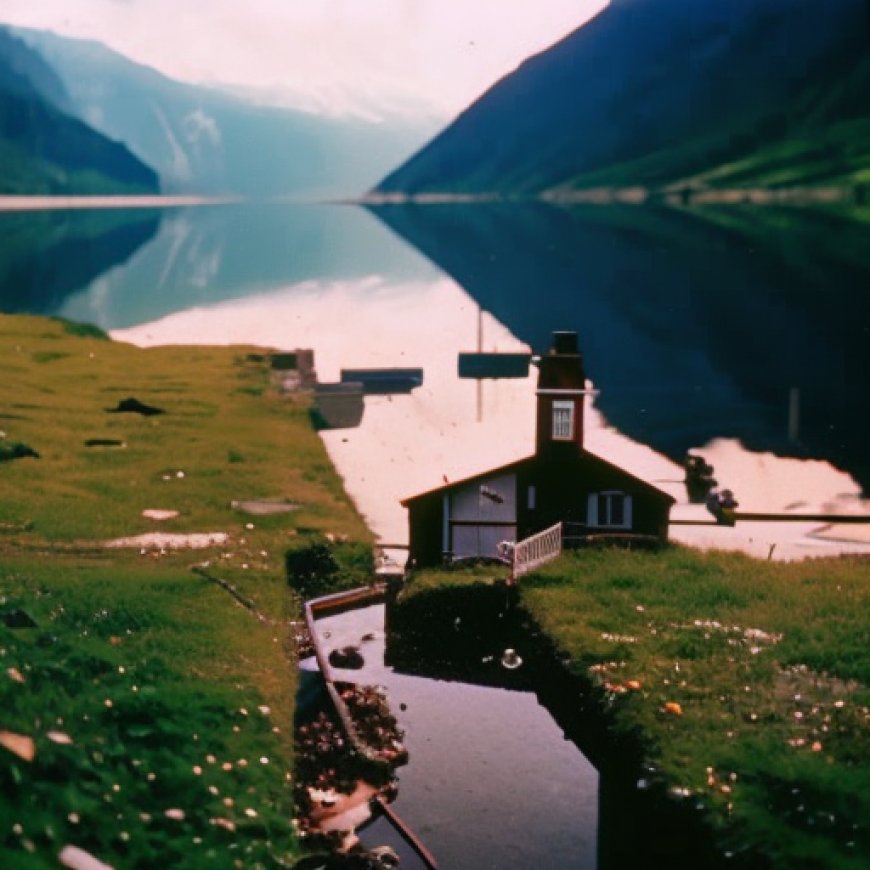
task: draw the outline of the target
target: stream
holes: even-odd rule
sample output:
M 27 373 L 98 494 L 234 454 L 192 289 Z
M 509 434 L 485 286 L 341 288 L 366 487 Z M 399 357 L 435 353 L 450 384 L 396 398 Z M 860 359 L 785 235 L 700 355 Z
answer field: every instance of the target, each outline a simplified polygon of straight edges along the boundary
M 597 866 L 598 773 L 573 742 L 566 737 L 533 692 L 475 685 L 402 674 L 385 664 L 384 605 L 373 605 L 317 620 L 317 630 L 326 651 L 350 645 L 359 646 L 366 662 L 362 670 L 333 668 L 336 680 L 383 686 L 393 712 L 404 731 L 410 762 L 399 770 L 399 795 L 393 807 L 425 843 L 443 868 L 479 868 L 558 867 L 567 870 L 590 870 Z M 382 830 L 359 831 L 363 843 L 377 844 Z

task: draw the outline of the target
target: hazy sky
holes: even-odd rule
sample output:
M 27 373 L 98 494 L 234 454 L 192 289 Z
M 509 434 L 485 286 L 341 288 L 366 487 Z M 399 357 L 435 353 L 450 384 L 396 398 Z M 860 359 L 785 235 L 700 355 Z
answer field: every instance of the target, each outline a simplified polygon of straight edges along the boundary
M 196 82 L 220 83 L 259 88 L 289 104 L 332 113 L 405 113 L 451 117 L 526 57 L 552 44 L 606 5 L 606 0 L 1 0 L 0 22 L 53 30 L 64 35 L 97 39 L 138 62 L 150 64 L 170 76 Z

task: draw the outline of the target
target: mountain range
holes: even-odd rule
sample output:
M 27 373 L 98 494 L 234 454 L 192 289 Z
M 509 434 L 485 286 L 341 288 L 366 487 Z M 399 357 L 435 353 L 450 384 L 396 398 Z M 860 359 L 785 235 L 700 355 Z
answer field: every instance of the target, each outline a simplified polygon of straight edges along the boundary
M 155 193 L 158 189 L 157 175 L 123 145 L 96 132 L 75 116 L 63 83 L 41 56 L 4 28 L 0 28 L 0 186 L 0 193 L 15 194 L 126 193 Z
M 261 105 L 219 90 L 175 81 L 149 67 L 137 64 L 97 42 L 65 38 L 46 31 L 16 29 L 15 33 L 43 57 L 66 91 L 72 111 L 82 120 L 105 135 L 124 142 L 134 154 L 158 172 L 163 192 L 206 195 L 336 197 L 356 196 L 418 147 L 434 131 L 431 123 L 395 119 L 379 122 L 350 118 L 331 118 L 294 110 Z
M 486 194 L 570 198 L 583 190 L 635 186 L 646 190 L 685 191 L 735 187 L 858 186 L 870 179 L 870 4 L 865 0 L 614 0 L 600 14 L 547 50 L 531 58 L 493 86 L 435 138 L 376 186 L 374 194 Z
M 435 132 L 432 121 L 392 118 L 384 121 L 329 117 L 265 105 L 220 90 L 173 81 L 150 67 L 137 64 L 97 42 L 65 38 L 46 31 L 0 27 L 0 194 L 31 194 L 162 193 L 249 197 L 341 198 L 358 196 Z

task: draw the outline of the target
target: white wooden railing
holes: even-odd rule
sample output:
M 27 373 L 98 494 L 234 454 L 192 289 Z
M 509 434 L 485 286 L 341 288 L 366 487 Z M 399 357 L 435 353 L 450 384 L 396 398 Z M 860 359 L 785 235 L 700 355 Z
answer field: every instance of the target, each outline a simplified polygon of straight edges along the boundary
M 516 543 L 513 550 L 512 575 L 514 579 L 555 558 L 561 554 L 563 537 L 562 522 Z

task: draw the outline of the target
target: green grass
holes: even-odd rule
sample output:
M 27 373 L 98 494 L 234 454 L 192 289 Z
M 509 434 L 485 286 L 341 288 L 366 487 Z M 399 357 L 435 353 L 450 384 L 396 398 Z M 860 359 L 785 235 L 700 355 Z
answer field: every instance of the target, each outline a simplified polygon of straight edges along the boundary
M 787 564 L 755 561 L 737 554 L 705 554 L 674 547 L 661 553 L 637 553 L 615 550 L 585 551 L 563 557 L 520 581 L 521 602 L 568 660 L 573 671 L 592 686 L 617 735 L 640 745 L 661 786 L 680 799 L 704 803 L 712 827 L 724 850 L 756 849 L 777 867 L 860 868 L 870 851 L 870 583 L 867 561 L 841 559 Z M 470 575 L 429 572 L 414 580 L 411 597 L 447 584 L 455 587 L 482 580 Z
M 821 185 L 848 186 L 867 182 L 870 178 L 870 119 L 861 118 L 842 122 L 820 131 L 809 131 L 801 135 L 767 145 L 737 160 L 727 163 L 685 180 L 694 185 L 731 188 L 754 187 L 776 188 Z
M 750 132 L 740 135 L 732 133 L 699 138 L 616 165 L 577 175 L 548 192 L 559 194 L 590 188 L 643 186 L 652 189 L 708 188 L 719 189 L 764 189 L 822 187 L 832 186 L 847 188 L 870 182 L 870 118 L 857 118 L 816 129 L 811 129 L 780 139 L 761 141 Z
M 333 534 L 352 553 L 367 552 L 371 537 L 341 487 L 309 422 L 307 397 L 272 391 L 267 359 L 244 348 L 168 348 L 140 350 L 62 322 L 4 315 L 0 319 L 0 360 L 4 373 L 0 444 L 24 443 L 40 454 L 0 462 L 0 614 L 21 609 L 37 623 L 35 628 L 0 627 L 0 729 L 34 739 L 37 755 L 29 762 L 0 746 L 0 867 L 54 867 L 59 850 L 69 842 L 118 867 L 259 867 L 290 861 L 299 851 L 292 829 L 292 723 L 296 681 L 291 621 L 298 617 L 300 600 L 286 580 L 285 552 Z M 201 551 L 146 548 L 105 549 L 106 539 L 154 531 L 227 533 L 227 543 Z M 259 518 L 232 509 L 233 499 L 283 498 L 301 507 L 291 513 Z M 129 395 L 166 412 L 153 417 L 105 412 Z M 265 617 L 261 621 L 207 576 L 226 580 Z M 144 508 L 178 509 L 179 517 L 159 523 L 141 516 Z M 85 447 L 90 438 L 119 440 L 124 447 Z M 72 742 L 54 743 L 49 732 L 65 734 Z
M 274 655 L 273 646 L 283 653 L 279 628 L 263 628 L 241 608 L 228 606 L 225 593 L 181 570 L 156 572 L 149 566 L 106 567 L 68 562 L 38 566 L 25 561 L 7 561 L 0 569 L 5 607 L 21 607 L 38 623 L 36 629 L 0 629 L 0 655 L 5 672 L 0 683 L 3 729 L 35 739 L 37 755 L 28 763 L 3 750 L 0 768 L 3 798 L 0 802 L 0 864 L 5 867 L 27 866 L 25 856 L 32 857 L 32 866 L 55 866 L 54 857 L 65 844 L 74 844 L 118 866 L 230 867 L 236 854 L 246 866 L 269 865 L 271 855 L 287 857 L 297 852 L 289 821 L 292 815 L 289 662 Z M 270 661 L 287 669 L 283 691 L 263 691 L 256 672 Z M 280 706 L 266 714 L 265 696 L 274 694 Z M 168 818 L 166 810 L 183 809 L 184 820 Z M 59 733 L 71 743 L 55 743 Z
M 0 425 L 10 441 L 22 441 L 41 454 L 39 461 L 20 460 L 3 467 L 0 522 L 33 524 L 33 537 L 59 542 L 90 541 L 154 530 L 154 524 L 140 515 L 144 508 L 166 508 L 181 511 L 168 528 L 173 531 L 223 530 L 236 532 L 244 528 L 245 518 L 229 511 L 230 500 L 286 495 L 303 507 L 282 524 L 367 538 L 363 523 L 354 512 L 348 512 L 342 487 L 308 421 L 307 400 L 271 392 L 267 364 L 249 360 L 242 348 L 172 347 L 143 350 L 94 338 L 70 336 L 60 323 L 9 317 L 0 319 L 0 355 L 4 369 L 4 413 Z M 154 417 L 104 412 L 129 395 L 166 412 Z M 105 451 L 84 446 L 92 438 L 121 440 L 125 448 Z

